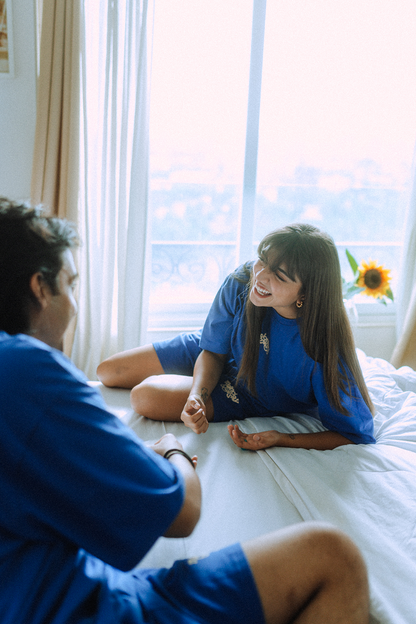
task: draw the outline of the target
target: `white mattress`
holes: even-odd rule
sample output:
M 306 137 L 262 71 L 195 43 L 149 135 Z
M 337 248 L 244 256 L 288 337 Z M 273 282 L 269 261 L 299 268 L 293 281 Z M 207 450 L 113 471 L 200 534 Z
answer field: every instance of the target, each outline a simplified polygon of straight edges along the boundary
M 322 520 L 331 522 L 348 533 L 361 549 L 368 566 L 370 580 L 372 621 L 382 624 L 414 624 L 416 620 L 416 372 L 406 366 L 397 370 L 383 360 L 366 357 L 363 352 L 358 351 L 365 378 L 377 411 L 375 418 L 376 445 L 349 445 L 330 451 L 315 451 L 276 448 L 258 452 L 241 451 L 233 443 L 227 433 L 226 423 L 211 424 L 207 433 L 197 436 L 182 424 L 154 422 L 135 414 L 129 406 L 129 391 L 104 388 L 97 384 L 110 408 L 144 440 L 155 441 L 166 432 L 174 432 L 188 453 L 198 455 L 198 470 L 203 490 L 203 504 L 201 518 L 193 534 L 185 539 L 160 538 L 138 567 L 170 566 L 175 559 L 202 555 L 236 541 L 241 541 L 304 520 Z M 275 428 L 281 431 L 303 432 L 320 430 L 320 424 L 302 415 L 294 415 L 289 418 L 253 418 L 239 423 L 242 429 L 249 432 Z

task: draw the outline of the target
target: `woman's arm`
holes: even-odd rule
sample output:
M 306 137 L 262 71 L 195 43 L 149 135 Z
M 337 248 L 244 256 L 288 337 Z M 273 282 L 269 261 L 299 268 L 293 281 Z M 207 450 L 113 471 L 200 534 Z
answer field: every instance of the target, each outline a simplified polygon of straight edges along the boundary
M 203 350 L 198 357 L 195 363 L 191 390 L 181 415 L 181 420 L 196 433 L 204 433 L 208 428 L 208 423 L 213 417 L 213 407 L 210 395 L 217 384 L 219 380 L 228 356 L 221 354 L 217 354 L 209 351 Z
M 323 377 L 322 367 L 318 364 L 312 376 L 312 384 L 313 392 L 317 402 L 319 418 L 325 428 L 333 432 L 337 432 L 357 444 L 375 444 L 373 416 L 369 407 L 364 400 L 352 375 L 348 370 L 348 387 L 344 390 L 339 389 L 340 399 L 342 404 L 346 411 L 346 415 L 339 412 L 330 402 Z
M 238 425 L 228 425 L 229 434 L 236 445 L 241 448 L 254 451 L 273 447 L 280 447 L 299 448 L 321 450 L 331 450 L 340 446 L 354 443 L 337 432 L 329 431 L 313 433 L 297 434 L 293 434 L 281 433 L 275 430 L 266 431 L 253 434 L 246 434 L 239 429 Z

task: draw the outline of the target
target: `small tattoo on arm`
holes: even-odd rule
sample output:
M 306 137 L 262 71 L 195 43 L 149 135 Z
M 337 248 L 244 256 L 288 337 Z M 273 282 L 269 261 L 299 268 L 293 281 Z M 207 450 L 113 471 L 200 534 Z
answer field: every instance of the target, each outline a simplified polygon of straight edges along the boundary
M 201 391 L 201 397 L 204 403 L 205 405 L 206 403 L 206 402 L 209 397 L 208 389 L 206 388 L 202 388 Z
M 295 435 L 293 434 L 288 434 L 291 439 L 294 440 L 295 439 Z

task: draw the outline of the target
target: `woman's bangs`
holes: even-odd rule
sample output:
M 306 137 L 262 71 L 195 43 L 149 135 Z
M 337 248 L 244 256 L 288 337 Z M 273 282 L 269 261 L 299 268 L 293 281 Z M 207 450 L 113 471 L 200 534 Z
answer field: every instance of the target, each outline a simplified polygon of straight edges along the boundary
M 260 259 L 265 262 L 270 270 L 275 273 L 284 265 L 285 267 L 285 271 L 291 280 L 295 281 L 298 274 L 298 270 L 297 263 L 290 244 L 284 244 L 283 241 L 277 245 L 272 243 L 272 241 L 263 240 L 258 247 L 258 254 Z

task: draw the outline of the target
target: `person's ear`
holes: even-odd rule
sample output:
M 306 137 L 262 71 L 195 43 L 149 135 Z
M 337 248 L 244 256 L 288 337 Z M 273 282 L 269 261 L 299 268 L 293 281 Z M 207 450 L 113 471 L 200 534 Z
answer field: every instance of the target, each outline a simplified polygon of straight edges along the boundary
M 42 273 L 38 272 L 33 274 L 30 280 L 30 287 L 33 294 L 42 308 L 46 308 L 48 301 L 49 288 L 47 285 L 43 277 Z
M 305 297 L 304 295 L 301 295 L 299 299 L 296 302 L 296 306 L 298 309 L 302 308 L 304 303 Z

